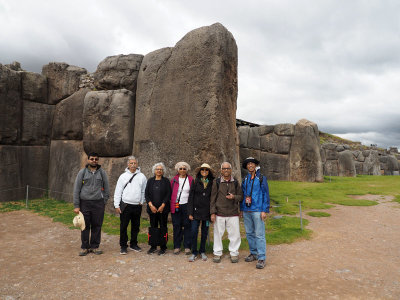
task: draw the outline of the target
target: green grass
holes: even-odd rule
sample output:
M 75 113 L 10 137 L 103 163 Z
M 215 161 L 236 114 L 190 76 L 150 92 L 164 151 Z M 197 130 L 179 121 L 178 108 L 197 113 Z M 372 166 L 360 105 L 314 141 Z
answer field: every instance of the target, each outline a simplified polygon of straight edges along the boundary
M 330 214 L 325 212 L 317 211 L 310 211 L 312 212 L 307 212 L 307 215 L 314 217 L 328 217 L 332 215 Z
M 400 195 L 396 195 L 394 201 L 400 203 Z

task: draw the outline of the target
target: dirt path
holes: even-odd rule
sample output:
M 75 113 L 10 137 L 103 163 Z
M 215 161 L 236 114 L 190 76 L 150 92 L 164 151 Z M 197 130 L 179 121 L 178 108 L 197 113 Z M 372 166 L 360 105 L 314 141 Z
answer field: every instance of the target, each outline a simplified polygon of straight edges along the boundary
M 125 256 L 119 255 L 118 236 L 103 236 L 102 249 L 106 252 L 100 256 L 78 257 L 80 238 L 79 232 L 68 228 L 47 218 L 23 211 L 0 214 L 0 299 L 68 299 L 72 298 L 119 299 L 276 299 L 400 299 L 400 212 L 398 203 L 390 202 L 391 198 L 378 197 L 380 204 L 372 207 L 353 207 L 337 206 L 327 211 L 333 215 L 328 218 L 308 218 L 314 234 L 311 240 L 298 242 L 290 245 L 267 246 L 267 267 L 263 270 L 255 270 L 255 263 L 245 263 L 243 258 L 248 254 L 242 251 L 239 264 L 231 264 L 226 255 L 220 264 L 214 264 L 211 260 L 189 263 L 184 255 L 175 256 L 169 251 L 165 257 L 130 252 Z M 144 250 L 148 249 L 148 245 L 143 245 Z

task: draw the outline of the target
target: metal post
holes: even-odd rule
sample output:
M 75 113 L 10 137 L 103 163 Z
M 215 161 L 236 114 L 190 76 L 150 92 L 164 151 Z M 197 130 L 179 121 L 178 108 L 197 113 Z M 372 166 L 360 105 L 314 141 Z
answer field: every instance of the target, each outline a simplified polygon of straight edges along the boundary
M 28 208 L 28 204 L 29 190 L 29 185 L 27 185 L 26 190 L 26 208 Z
M 302 217 L 301 201 L 302 200 L 299 200 L 300 214 L 301 229 L 302 230 L 303 230 Z

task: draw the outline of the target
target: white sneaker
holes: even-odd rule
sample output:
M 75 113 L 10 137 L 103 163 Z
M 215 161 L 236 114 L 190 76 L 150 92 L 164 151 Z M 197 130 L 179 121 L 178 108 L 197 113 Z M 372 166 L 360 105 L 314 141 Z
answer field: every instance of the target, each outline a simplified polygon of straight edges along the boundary
M 193 254 L 189 257 L 188 261 L 190 262 L 194 262 L 195 261 L 197 257 Z

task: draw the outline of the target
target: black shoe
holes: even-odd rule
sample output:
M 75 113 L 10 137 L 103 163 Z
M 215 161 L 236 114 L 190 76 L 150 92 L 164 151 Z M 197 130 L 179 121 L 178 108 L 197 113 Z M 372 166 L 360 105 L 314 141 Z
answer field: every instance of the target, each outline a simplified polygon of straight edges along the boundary
M 125 247 L 121 247 L 120 254 L 122 255 L 126 255 L 127 253 L 127 248 Z
M 90 250 L 88 249 L 82 249 L 80 253 L 79 251 L 79 256 L 85 256 L 89 254 L 90 252 Z
M 257 260 L 257 256 L 253 254 L 250 253 L 245 259 L 245 262 L 251 262 Z
M 157 250 L 157 248 L 155 247 L 151 247 L 147 252 L 147 254 L 151 255 L 152 254 L 156 252 Z
M 93 249 L 90 251 L 96 255 L 100 255 L 103 254 L 103 251 L 97 248 Z
M 165 255 L 166 253 L 166 249 L 160 249 L 158 253 L 158 255 Z
M 135 246 L 130 246 L 129 249 L 135 251 L 136 252 L 140 252 L 143 250 L 137 245 L 133 245 Z
M 258 269 L 263 269 L 265 266 L 265 260 L 258 260 L 256 267 Z

